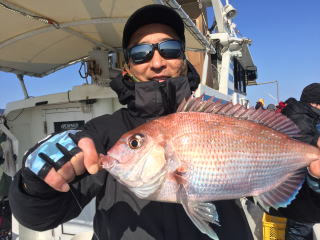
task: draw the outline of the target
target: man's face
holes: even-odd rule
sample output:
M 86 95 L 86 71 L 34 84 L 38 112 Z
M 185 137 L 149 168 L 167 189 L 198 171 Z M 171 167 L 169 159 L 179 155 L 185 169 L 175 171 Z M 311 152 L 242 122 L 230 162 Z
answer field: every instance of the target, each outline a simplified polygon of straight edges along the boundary
M 184 60 L 182 56 L 176 59 L 166 59 L 159 54 L 158 50 L 155 50 L 153 56 L 150 61 L 144 63 L 138 64 L 133 64 L 130 58 L 128 65 L 128 73 L 134 76 L 141 81 L 162 81 L 168 79 L 166 78 L 178 77 L 186 74 L 186 65 Z M 160 24 L 148 24 L 138 29 L 132 36 L 129 43 L 128 48 L 143 43 L 148 43 L 155 44 L 161 42 L 165 40 L 172 39 L 179 40 L 179 39 L 173 29 L 166 25 Z
M 320 109 L 320 104 L 312 103 L 310 105 L 318 109 Z

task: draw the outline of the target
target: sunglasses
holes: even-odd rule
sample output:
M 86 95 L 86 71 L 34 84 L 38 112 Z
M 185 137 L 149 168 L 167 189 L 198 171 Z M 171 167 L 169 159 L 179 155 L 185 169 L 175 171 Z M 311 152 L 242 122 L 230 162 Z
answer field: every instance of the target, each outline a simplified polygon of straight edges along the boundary
M 162 57 L 166 59 L 174 59 L 178 58 L 183 55 L 184 49 L 184 45 L 181 41 L 177 40 L 169 39 L 171 40 L 166 40 L 156 44 L 149 44 L 145 43 L 136 45 L 126 50 L 125 51 L 125 52 L 127 63 L 130 58 L 134 64 L 139 64 L 147 62 L 151 60 L 154 54 L 154 51 L 157 49 Z

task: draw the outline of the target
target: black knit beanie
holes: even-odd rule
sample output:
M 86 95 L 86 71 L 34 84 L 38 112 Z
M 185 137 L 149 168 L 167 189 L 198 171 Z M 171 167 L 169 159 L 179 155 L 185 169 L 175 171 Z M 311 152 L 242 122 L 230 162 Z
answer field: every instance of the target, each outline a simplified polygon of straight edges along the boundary
M 320 104 L 320 83 L 312 83 L 304 88 L 301 95 L 300 100 L 302 102 L 309 103 L 313 103 Z

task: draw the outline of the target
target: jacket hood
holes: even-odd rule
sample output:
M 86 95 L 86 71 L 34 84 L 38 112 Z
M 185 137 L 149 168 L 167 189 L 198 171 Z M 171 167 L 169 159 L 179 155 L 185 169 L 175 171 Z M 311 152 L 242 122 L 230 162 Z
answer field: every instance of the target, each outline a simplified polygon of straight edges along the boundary
M 282 111 L 285 115 L 300 114 L 307 114 L 313 117 L 314 118 L 320 118 L 320 110 L 312 106 L 307 103 L 302 102 L 297 100 L 293 98 L 290 98 L 286 101 L 287 105 Z
M 120 103 L 127 106 L 131 113 L 138 116 L 143 117 L 151 118 L 175 112 L 178 106 L 184 98 L 188 98 L 194 90 L 196 90 L 200 81 L 200 77 L 192 65 L 188 61 L 188 72 L 187 77 L 179 77 L 167 79 L 165 82 L 150 81 L 146 82 L 133 82 L 128 75 L 120 76 L 111 81 L 110 85 L 113 90 L 117 93 Z

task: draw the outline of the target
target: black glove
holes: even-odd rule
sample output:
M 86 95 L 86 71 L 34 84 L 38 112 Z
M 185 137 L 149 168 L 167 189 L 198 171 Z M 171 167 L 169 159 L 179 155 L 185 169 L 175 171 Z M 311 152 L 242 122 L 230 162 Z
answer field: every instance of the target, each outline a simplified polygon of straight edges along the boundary
M 48 173 L 52 168 L 59 169 L 76 154 L 82 150 L 77 146 L 77 141 L 75 135 L 79 130 L 69 130 L 57 134 L 51 135 L 47 137 L 26 153 L 24 157 L 24 166 L 29 169 L 35 174 L 41 178 L 44 179 Z

